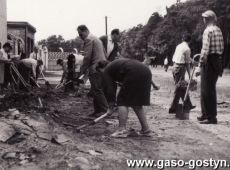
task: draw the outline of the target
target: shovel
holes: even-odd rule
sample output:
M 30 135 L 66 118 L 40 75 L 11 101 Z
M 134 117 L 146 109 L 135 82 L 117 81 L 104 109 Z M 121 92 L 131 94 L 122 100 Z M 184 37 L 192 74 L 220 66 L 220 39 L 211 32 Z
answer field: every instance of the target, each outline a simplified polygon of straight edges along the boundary
M 194 65 L 192 72 L 192 73 L 190 77 L 188 85 L 186 91 L 183 101 L 182 106 L 182 114 L 184 111 L 184 103 L 188 96 L 191 83 L 192 82 L 196 67 Z M 196 54 L 195 56 L 194 54 L 193 61 L 193 62 L 197 62 L 198 59 L 199 61 L 200 55 L 201 54 Z
M 95 124 L 104 118 L 111 114 L 109 110 L 106 112 L 106 113 L 97 118 L 93 120 L 88 123 L 82 125 L 77 128 L 76 131 L 79 132 L 84 128 Z M 113 113 L 115 110 L 112 111 L 112 112 Z
M 41 74 L 45 82 L 45 84 L 49 89 L 51 86 L 51 85 L 46 79 L 42 71 Z
M 57 90 L 72 82 L 73 81 L 67 81 L 69 82 L 65 82 L 58 84 L 55 88 L 55 90 Z

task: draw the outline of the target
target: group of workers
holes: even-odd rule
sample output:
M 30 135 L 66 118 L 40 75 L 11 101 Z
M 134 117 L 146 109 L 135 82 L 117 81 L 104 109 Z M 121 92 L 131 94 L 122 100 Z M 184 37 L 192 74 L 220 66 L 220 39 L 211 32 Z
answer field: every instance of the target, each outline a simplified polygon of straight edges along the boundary
M 114 112 L 115 106 L 118 110 L 119 116 L 119 129 L 112 134 L 113 137 L 124 137 L 128 135 L 128 131 L 126 129 L 126 125 L 128 117 L 128 108 L 132 107 L 140 121 L 142 128 L 140 132 L 141 135 L 150 135 L 150 129 L 148 125 L 145 113 L 143 109 L 143 105 L 150 105 L 150 95 L 152 79 L 152 75 L 150 69 L 144 64 L 136 60 L 128 59 L 122 57 L 119 43 L 121 35 L 119 29 L 112 30 L 111 37 L 103 36 L 99 38 L 90 33 L 89 29 L 84 25 L 80 25 L 77 29 L 79 36 L 84 42 L 83 53 L 84 53 L 83 62 L 81 63 L 80 72 L 77 73 L 77 78 L 87 75 L 91 85 L 91 91 L 93 99 L 94 112 L 89 114 L 90 117 L 98 117 L 107 112 L 107 113 L 111 114 Z M 66 62 L 60 59 L 56 62 L 63 67 L 63 74 L 61 82 L 65 76 L 68 79 L 69 72 L 66 76 L 66 70 L 71 70 L 71 67 L 67 64 L 70 60 L 70 54 Z
M 104 36 L 99 38 L 90 33 L 89 29 L 84 25 L 80 25 L 77 29 L 79 36 L 84 42 L 83 55 L 77 55 L 72 54 L 68 56 L 68 61 L 58 59 L 57 64 L 61 65 L 64 71 L 61 82 L 65 79 L 72 81 L 74 76 L 78 78 L 84 75 L 88 76 L 91 86 L 91 90 L 93 99 L 94 111 L 88 116 L 97 117 L 107 112 L 113 114 L 115 106 L 118 110 L 119 128 L 110 136 L 117 137 L 127 137 L 129 133 L 126 127 L 128 117 L 129 107 L 133 109 L 137 116 L 141 125 L 140 135 L 147 136 L 151 133 L 143 107 L 150 105 L 151 84 L 156 89 L 160 88 L 152 82 L 152 75 L 147 63 L 143 63 L 133 59 L 123 58 L 121 54 L 121 49 L 119 45 L 120 35 L 119 29 L 112 30 L 111 37 Z M 216 25 L 217 17 L 213 11 L 208 10 L 202 14 L 204 22 L 207 26 L 203 35 L 203 42 L 199 64 L 199 68 L 196 72 L 196 76 L 201 75 L 201 109 L 202 115 L 196 118 L 204 124 L 217 124 L 216 93 L 216 83 L 219 75 L 221 75 L 221 64 L 224 47 L 223 36 L 220 29 Z M 189 46 L 191 41 L 191 36 L 187 34 L 182 37 L 182 43 L 177 46 L 173 58 L 174 65 L 173 68 L 173 76 L 176 87 L 173 100 L 168 113 L 176 113 L 180 97 L 183 101 L 186 92 L 184 88 L 180 88 L 180 83 L 185 80 L 185 73 L 188 72 L 189 78 L 191 77 L 190 70 L 190 65 L 195 64 L 191 58 L 191 51 Z M 42 65 L 42 61 L 38 59 L 36 55 L 31 54 L 30 58 L 20 60 L 19 70 L 28 82 L 29 77 L 27 73 L 31 71 L 33 77 L 36 78 Z M 12 48 L 9 43 L 5 43 L 0 52 L 0 61 L 13 61 L 7 56 Z M 189 96 L 184 100 L 185 107 L 190 110 L 194 108 Z M 5 70 L 7 72 L 3 65 L 7 63 L 0 63 L 0 74 Z M 76 72 L 76 62 L 80 66 Z M 4 81 L 0 75 L 0 82 Z M 71 83 L 69 88 L 73 88 Z
M 93 117 L 97 117 L 107 112 L 112 114 L 115 106 L 118 110 L 119 128 L 110 136 L 117 137 L 126 137 L 130 134 L 126 127 L 128 117 L 129 107 L 133 109 L 137 116 L 141 125 L 141 129 L 138 134 L 144 136 L 149 136 L 151 132 L 147 120 L 143 107 L 150 105 L 151 84 L 156 89 L 160 89 L 152 80 L 152 75 L 149 66 L 149 59 L 147 58 L 143 63 L 139 61 L 122 57 L 121 53 L 121 49 L 119 45 L 120 33 L 118 29 L 112 30 L 111 37 L 104 36 L 99 38 L 91 34 L 86 25 L 80 25 L 77 29 L 80 38 L 84 41 L 84 45 L 83 49 L 84 53 L 83 61 L 78 74 L 77 77 L 87 74 L 90 81 L 94 107 L 94 112 L 88 115 Z M 207 27 L 206 28 L 203 35 L 203 43 L 199 62 L 192 61 L 191 54 L 190 44 L 192 36 L 188 34 L 183 34 L 182 41 L 177 47 L 173 56 L 173 77 L 176 86 L 172 103 L 169 109 L 169 113 L 173 114 L 177 112 L 180 99 L 184 100 L 186 88 L 182 87 L 185 80 L 185 73 L 188 72 L 188 77 L 191 78 L 190 67 L 192 65 L 198 66 L 195 76 L 201 75 L 201 109 L 202 115 L 196 118 L 203 124 L 217 124 L 216 95 L 216 84 L 218 77 L 221 73 L 221 64 L 224 47 L 223 36 L 220 29 L 216 25 L 217 18 L 215 12 L 208 10 L 202 14 L 203 20 Z M 189 110 L 193 109 L 197 106 L 192 105 L 191 99 L 188 95 L 184 102 L 184 107 Z M 62 65 L 64 71 L 66 66 L 62 60 L 58 60 L 58 64 Z M 165 65 L 168 65 L 168 61 L 165 61 Z
M 77 30 L 80 37 L 84 42 L 84 49 L 85 55 L 79 76 L 83 74 L 88 70 L 94 102 L 94 113 L 90 116 L 99 116 L 109 110 L 112 114 L 114 106 L 117 106 L 119 115 L 119 128 L 111 135 L 114 137 L 127 137 L 129 133 L 126 127 L 128 117 L 129 107 L 132 107 L 137 116 L 141 125 L 140 135 L 148 136 L 151 132 L 147 122 L 146 115 L 142 107 L 145 106 L 150 105 L 150 95 L 152 80 L 152 74 L 148 67 L 144 64 L 136 60 L 124 58 L 120 55 L 119 48 L 117 48 L 116 39 L 111 41 L 107 40 L 105 42 L 100 40 L 91 34 L 85 25 L 80 25 Z M 193 61 L 191 57 L 191 51 L 190 47 L 191 37 L 188 33 L 182 36 L 182 43 L 177 46 L 173 58 L 174 65 L 173 68 L 173 76 L 176 87 L 173 100 L 168 113 L 176 113 L 180 99 L 184 100 L 186 88 L 181 88 L 182 81 L 185 81 L 185 76 L 186 70 L 191 80 L 190 67 L 192 65 L 198 66 L 195 75 L 197 76 L 201 75 L 201 116 L 197 117 L 201 124 L 217 124 L 217 114 L 216 83 L 218 78 L 222 73 L 222 57 L 224 49 L 224 44 L 222 32 L 216 24 L 217 18 L 216 14 L 213 11 L 209 10 L 202 14 L 203 20 L 206 28 L 203 34 L 202 48 L 199 61 L 197 62 Z M 193 109 L 197 106 L 192 105 L 191 99 L 188 94 L 184 102 L 184 107 L 189 110 Z M 111 36 L 117 35 L 119 37 L 117 30 L 113 31 L 112 32 Z M 109 47 L 113 47 L 111 51 Z M 111 54 L 115 56 L 110 56 Z
M 38 54 L 37 51 L 37 47 L 34 47 L 34 52 L 32 52 L 28 58 L 23 57 L 22 59 L 21 56 L 14 56 L 10 54 L 13 48 L 12 48 L 11 44 L 7 42 L 2 46 L 4 47 L 0 49 L 0 80 L 1 92 L 2 94 L 6 88 L 7 90 L 10 86 L 17 87 L 22 90 L 23 90 L 27 89 L 27 85 L 35 85 L 36 80 L 41 72 L 43 68 L 43 62 L 41 58 L 38 58 L 38 55 L 36 55 L 36 59 L 33 55 L 34 54 Z

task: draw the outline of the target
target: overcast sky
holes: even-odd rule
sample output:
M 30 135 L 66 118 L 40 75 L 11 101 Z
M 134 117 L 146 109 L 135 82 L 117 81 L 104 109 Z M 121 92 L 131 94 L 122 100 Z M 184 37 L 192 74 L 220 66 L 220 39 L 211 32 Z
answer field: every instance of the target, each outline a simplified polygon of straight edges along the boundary
M 90 32 L 98 36 L 105 35 L 105 16 L 108 15 L 108 28 L 109 32 L 114 28 L 118 28 L 121 30 L 127 29 L 139 24 L 145 24 L 148 20 L 152 13 L 157 11 L 161 13 L 161 14 L 165 14 L 165 10 L 166 6 L 170 6 L 176 2 L 176 0 L 7 0 L 7 17 L 8 21 L 26 21 L 33 25 L 37 30 L 36 37 L 36 41 L 46 38 L 51 35 L 58 34 L 62 35 L 66 39 L 71 39 L 77 37 L 76 27 L 81 24 L 86 24 L 90 30 Z

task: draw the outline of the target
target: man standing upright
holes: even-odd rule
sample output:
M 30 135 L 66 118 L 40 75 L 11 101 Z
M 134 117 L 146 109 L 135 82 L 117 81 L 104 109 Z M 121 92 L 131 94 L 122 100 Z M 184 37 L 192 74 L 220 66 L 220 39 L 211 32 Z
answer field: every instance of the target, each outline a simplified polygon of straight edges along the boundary
M 2 88 L 7 88 L 7 87 L 11 81 L 12 79 L 11 80 L 10 67 L 10 63 L 7 63 L 6 61 L 11 59 L 9 58 L 11 58 L 9 53 L 11 52 L 12 48 L 11 44 L 7 42 L 3 45 L 3 47 L 0 52 L 0 59 L 5 61 L 4 65 L 2 62 L 1 66 L 2 64 L 1 72 L 0 74 L 2 74 L 4 79 L 4 84 L 3 82 Z
M 173 70 L 173 76 L 176 87 L 174 94 L 174 97 L 171 106 L 169 110 L 169 113 L 176 113 L 177 106 L 179 102 L 180 98 L 181 99 L 183 100 L 186 92 L 186 89 L 181 87 L 182 82 L 183 80 L 184 82 L 186 70 L 188 73 L 190 79 L 190 64 L 192 61 L 191 57 L 190 59 L 191 51 L 189 45 L 189 44 L 191 40 L 191 36 L 189 35 L 184 35 L 182 39 L 182 43 L 179 44 L 176 48 L 175 52 L 173 56 L 173 63 L 174 61 Z M 192 104 L 189 95 L 184 102 L 184 106 L 189 110 L 194 108 L 196 106 L 192 106 Z
M 41 57 L 38 52 L 38 47 L 36 46 L 34 46 L 33 51 L 30 55 L 29 58 L 37 60 L 42 58 Z
M 108 107 L 108 104 L 106 99 L 104 95 L 102 84 L 102 75 L 98 72 L 96 70 L 97 65 L 99 61 L 106 60 L 106 58 L 102 43 L 100 39 L 91 34 L 90 33 L 88 29 L 85 25 L 79 25 L 77 29 L 78 33 L 80 37 L 84 42 L 84 53 L 85 55 L 83 60 L 83 64 L 81 67 L 81 74 L 85 74 L 88 69 L 89 73 L 89 79 L 91 84 L 91 88 L 93 97 L 94 107 L 94 113 L 89 116 L 98 116 L 107 111 Z
M 199 67 L 200 65 L 200 71 L 197 71 L 197 77 L 200 73 L 201 75 L 201 110 L 202 114 L 201 116 L 197 118 L 203 124 L 217 124 L 217 107 L 216 88 L 216 84 L 219 74 L 221 77 L 222 73 L 222 56 L 224 49 L 224 44 L 222 32 L 218 26 L 216 26 L 217 17 L 215 13 L 213 11 L 209 10 L 202 14 L 203 20 L 204 22 L 207 26 L 203 34 L 203 40 L 201 54 L 200 62 Z
M 102 41 L 104 48 L 106 52 L 106 56 L 108 61 L 112 61 L 119 57 L 121 52 L 121 49 L 119 45 L 120 39 L 120 33 L 119 29 L 113 29 L 111 32 L 111 37 L 104 36 L 100 37 L 101 42 Z

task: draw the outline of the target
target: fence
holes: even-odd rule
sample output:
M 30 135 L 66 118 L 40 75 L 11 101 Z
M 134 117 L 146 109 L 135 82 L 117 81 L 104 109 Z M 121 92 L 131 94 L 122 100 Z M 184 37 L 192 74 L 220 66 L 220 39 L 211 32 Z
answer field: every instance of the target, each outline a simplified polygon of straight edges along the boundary
M 60 53 L 62 52 L 49 52 L 48 55 L 48 69 L 46 70 L 51 71 L 60 71 L 61 69 L 61 67 L 56 64 L 56 61 L 59 59 L 64 59 L 66 60 L 68 55 L 71 53 L 66 52 Z

